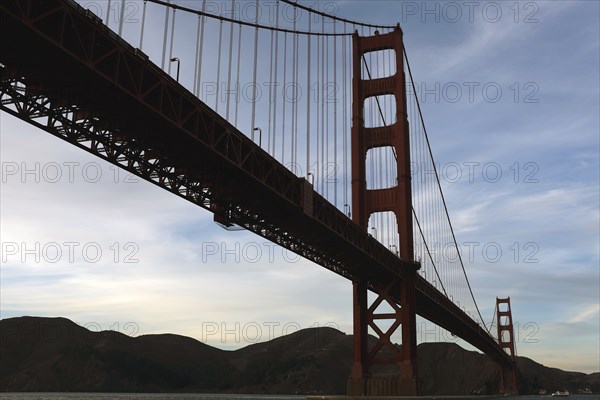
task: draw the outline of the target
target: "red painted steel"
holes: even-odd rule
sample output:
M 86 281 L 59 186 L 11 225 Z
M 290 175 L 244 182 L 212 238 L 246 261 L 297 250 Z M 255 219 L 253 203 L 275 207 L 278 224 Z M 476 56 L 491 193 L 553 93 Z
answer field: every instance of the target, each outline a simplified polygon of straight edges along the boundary
M 512 367 L 502 366 L 500 378 L 500 392 L 510 394 L 518 394 L 518 388 L 516 382 L 516 356 L 512 314 L 510 301 L 510 297 L 506 298 L 496 298 L 497 332 L 499 345 L 510 357 L 513 362 Z
M 352 131 L 352 173 L 353 221 L 367 232 L 369 216 L 374 212 L 392 211 L 397 219 L 400 242 L 399 254 L 401 259 L 414 262 L 412 215 L 412 201 L 410 167 L 410 154 L 403 53 L 402 32 L 398 26 L 393 32 L 366 37 L 353 36 L 353 82 Z M 387 285 L 374 287 L 378 297 L 371 306 L 367 308 L 367 285 L 362 281 L 355 281 L 353 291 L 354 303 L 354 361 L 347 391 L 352 395 L 417 395 L 416 330 L 416 307 L 415 284 L 417 267 L 408 272 L 404 278 L 390 280 Z M 367 190 L 366 177 L 366 156 L 369 149 L 383 146 L 392 146 L 397 156 L 397 168 L 398 184 L 392 188 Z M 364 114 L 364 103 L 370 96 L 395 95 L 397 121 L 384 127 L 372 128 L 365 127 Z M 367 80 L 361 78 L 361 64 L 366 53 L 388 49 L 395 51 L 397 72 L 389 77 Z M 372 367 L 381 364 L 399 366 L 395 374 L 373 380 Z M 398 328 L 402 331 L 402 347 L 397 349 L 390 337 Z M 371 327 L 377 336 L 377 342 L 370 347 L 367 327 Z M 377 308 L 384 302 L 392 309 L 391 313 L 377 313 Z M 391 326 L 385 331 L 381 329 L 378 321 L 391 320 Z

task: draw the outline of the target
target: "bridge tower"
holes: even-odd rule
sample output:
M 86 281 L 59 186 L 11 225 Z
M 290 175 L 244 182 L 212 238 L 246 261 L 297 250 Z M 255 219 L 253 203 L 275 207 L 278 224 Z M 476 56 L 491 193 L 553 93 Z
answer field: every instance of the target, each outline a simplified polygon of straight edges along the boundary
M 352 218 L 361 228 L 367 230 L 371 213 L 392 211 L 396 217 L 400 242 L 399 257 L 406 261 L 414 261 L 409 134 L 407 114 L 402 32 L 399 25 L 393 32 L 361 38 L 356 31 L 353 37 L 353 93 L 351 142 L 352 150 Z M 418 395 L 416 352 L 416 316 L 415 283 L 418 266 L 414 268 L 407 272 L 404 278 L 391 281 L 384 287 L 375 287 L 369 282 L 359 279 L 353 282 L 354 359 L 348 386 L 348 395 L 368 396 Z M 386 189 L 368 190 L 366 182 L 366 158 L 368 149 L 391 145 L 396 152 L 398 185 Z M 364 103 L 367 98 L 384 95 L 394 95 L 396 104 L 396 122 L 382 127 L 366 128 L 364 117 Z M 374 79 L 361 76 L 361 63 L 366 62 L 365 53 L 392 49 L 395 53 L 396 73 L 391 76 Z M 401 328 L 402 344 L 400 350 L 391 342 L 391 335 Z M 376 292 L 378 298 L 368 307 L 367 289 Z M 368 338 L 369 326 L 378 337 L 376 343 L 371 347 Z M 387 303 L 393 312 L 377 313 L 378 306 Z M 377 324 L 385 320 L 392 326 L 385 330 Z M 374 367 L 387 369 L 383 375 L 373 373 Z M 400 303 L 392 300 L 400 298 Z
M 510 301 L 510 297 L 505 298 L 496 298 L 497 332 L 498 338 L 498 342 L 501 348 L 508 353 L 513 361 L 512 368 L 501 367 L 500 382 L 500 393 L 513 394 L 518 394 L 518 389 L 516 383 L 516 357 L 512 315 Z

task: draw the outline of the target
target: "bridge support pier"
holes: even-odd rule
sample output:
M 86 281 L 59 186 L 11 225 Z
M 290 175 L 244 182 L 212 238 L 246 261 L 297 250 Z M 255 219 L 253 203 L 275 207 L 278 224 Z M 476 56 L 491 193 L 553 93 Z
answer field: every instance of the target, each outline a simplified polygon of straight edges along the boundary
M 518 394 L 518 389 L 516 381 L 516 353 L 514 341 L 514 336 L 512 314 L 510 302 L 510 297 L 506 298 L 496 298 L 497 331 L 499 346 L 509 354 L 513 362 L 513 366 L 509 368 L 502 366 L 500 374 L 500 393 L 505 394 Z
M 500 373 L 500 388 L 499 392 L 502 394 L 514 394 L 512 395 L 518 394 L 518 389 L 516 381 L 516 366 L 511 367 L 513 368 L 508 368 L 502 367 Z
M 391 211 L 396 215 L 400 247 L 398 255 L 402 260 L 414 262 L 409 132 L 407 115 L 402 32 L 398 26 L 393 32 L 360 38 L 356 32 L 353 39 L 352 173 L 353 221 L 367 231 L 371 213 Z M 405 268 L 396 279 L 385 284 L 362 281 L 353 282 L 354 328 L 354 360 L 347 388 L 349 395 L 366 396 L 418 395 L 416 355 L 416 301 L 415 284 L 418 265 L 416 269 Z M 383 189 L 367 189 L 366 176 L 366 157 L 369 149 L 391 146 L 396 157 L 397 186 Z M 366 99 L 390 94 L 395 97 L 396 109 L 396 121 L 380 127 L 365 127 L 364 114 L 364 104 Z M 392 49 L 395 58 L 396 72 L 391 76 L 373 79 L 369 76 L 361 77 L 361 63 L 366 63 L 365 53 Z M 402 345 L 398 347 L 392 341 L 391 335 L 401 328 Z M 367 289 L 375 292 L 378 296 L 372 304 L 368 305 Z M 386 321 L 387 330 L 381 327 L 381 321 Z M 369 327 L 377 341 L 369 337 Z M 386 311 L 378 311 L 381 304 Z
M 353 286 L 354 308 L 354 360 L 347 388 L 348 395 L 357 396 L 394 396 L 403 395 L 414 396 L 418 394 L 418 386 L 416 362 L 416 322 L 414 282 L 408 279 L 394 282 L 382 290 L 377 299 L 367 308 L 367 285 L 363 282 L 355 282 Z M 399 327 L 402 332 L 402 344 L 399 349 L 391 340 L 391 336 Z M 386 301 L 393 309 L 394 313 L 376 313 L 377 308 Z M 376 322 L 382 320 L 391 321 L 391 326 L 384 332 Z M 369 341 L 368 332 L 370 326 L 377 336 L 377 342 Z M 396 304 L 391 298 L 398 290 L 401 301 L 401 305 Z M 381 370 L 376 374 L 371 373 L 377 366 Z

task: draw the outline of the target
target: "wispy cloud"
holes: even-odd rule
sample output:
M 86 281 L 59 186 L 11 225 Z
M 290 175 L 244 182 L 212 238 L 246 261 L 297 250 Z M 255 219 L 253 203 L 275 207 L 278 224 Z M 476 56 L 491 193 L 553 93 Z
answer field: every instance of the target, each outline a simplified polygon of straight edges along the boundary
M 591 318 L 597 319 L 600 318 L 600 304 L 594 304 L 589 306 L 573 317 L 568 323 L 576 323 L 585 321 Z

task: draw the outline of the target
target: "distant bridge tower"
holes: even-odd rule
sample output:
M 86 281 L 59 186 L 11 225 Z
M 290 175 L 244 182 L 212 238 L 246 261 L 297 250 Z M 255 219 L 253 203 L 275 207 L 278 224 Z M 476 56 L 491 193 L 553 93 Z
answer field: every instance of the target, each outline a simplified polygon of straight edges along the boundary
M 501 367 L 500 386 L 500 392 L 508 394 L 518 394 L 518 388 L 516 382 L 516 355 L 514 338 L 513 323 L 510 301 L 510 297 L 505 298 L 496 298 L 497 332 L 499 345 L 503 349 L 510 355 L 513 361 L 512 368 Z
M 367 231 L 370 214 L 378 212 L 393 212 L 397 220 L 400 243 L 399 256 L 405 261 L 414 261 L 409 136 L 407 113 L 402 32 L 398 26 L 393 32 L 360 38 L 356 32 L 353 37 L 353 52 L 352 158 L 352 217 L 355 223 Z M 414 263 L 415 268 L 408 270 L 405 279 L 394 279 L 384 287 L 375 287 L 365 280 L 353 281 L 354 346 L 354 360 L 348 386 L 348 395 L 368 396 L 418 395 L 416 352 L 416 316 L 415 283 L 418 264 Z M 366 175 L 366 157 L 369 149 L 391 145 L 396 153 L 398 183 L 393 187 L 375 190 L 367 190 Z M 366 128 L 364 116 L 365 100 L 372 96 L 394 95 L 396 105 L 396 122 L 382 127 Z M 396 74 L 391 76 L 374 79 L 362 79 L 361 74 L 361 64 L 366 53 L 390 49 L 395 52 Z M 395 348 L 390 336 L 399 328 L 401 329 L 402 349 Z M 392 366 L 391 371 L 379 376 L 372 374 L 373 366 Z M 368 330 L 370 326 L 378 337 L 378 342 L 371 347 L 368 342 Z M 367 307 L 367 293 L 368 288 L 379 294 L 374 303 Z M 377 313 L 378 307 L 387 301 L 393 312 Z M 383 330 L 376 322 L 388 319 L 389 329 Z M 394 297 L 400 299 L 400 305 L 393 301 Z

